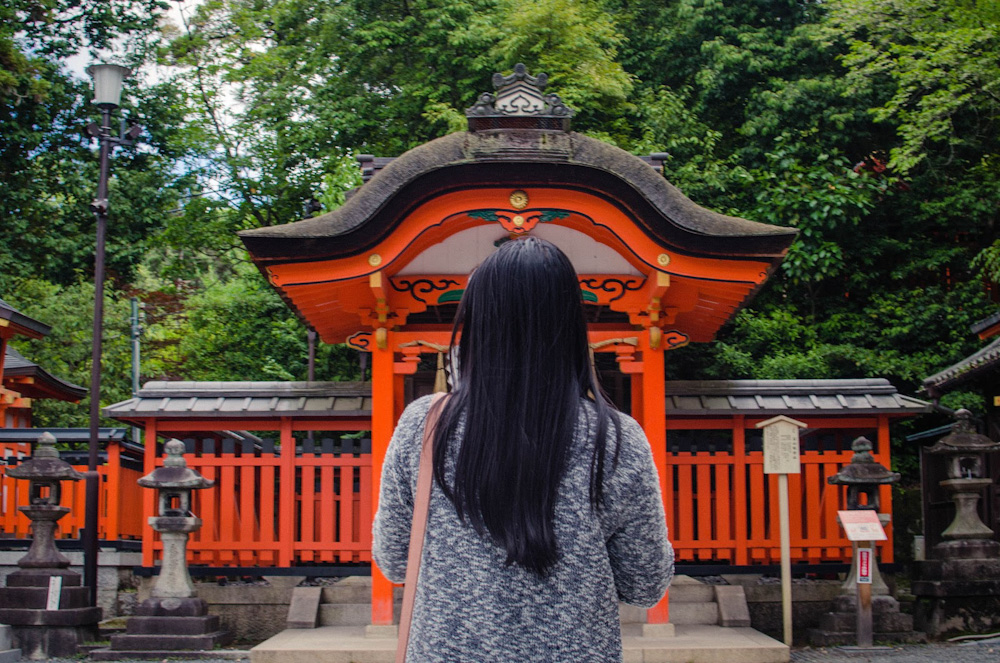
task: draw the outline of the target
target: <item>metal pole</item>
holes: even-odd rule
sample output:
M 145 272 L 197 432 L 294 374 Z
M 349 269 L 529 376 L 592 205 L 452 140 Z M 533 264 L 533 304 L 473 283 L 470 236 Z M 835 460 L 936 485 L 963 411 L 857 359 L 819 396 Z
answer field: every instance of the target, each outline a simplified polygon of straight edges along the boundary
M 137 297 L 131 297 L 131 310 L 130 321 L 131 325 L 132 357 L 132 368 L 131 372 L 132 382 L 132 397 L 137 398 L 140 386 L 140 339 L 141 331 L 139 315 L 139 303 Z M 133 441 L 139 441 L 141 438 L 140 429 L 135 425 L 132 430 L 132 435 Z
M 92 206 L 96 219 L 95 265 L 94 282 L 94 311 L 92 345 L 92 366 L 90 388 L 90 398 L 88 470 L 86 480 L 86 496 L 84 546 L 84 585 L 90 589 L 90 605 L 97 605 L 98 532 L 99 476 L 97 472 L 99 449 L 99 428 L 102 344 L 104 299 L 103 295 L 105 272 L 105 241 L 108 207 L 108 181 L 110 165 L 111 135 L 111 108 L 104 106 L 101 110 L 102 120 L 100 132 L 100 172 L 96 199 Z

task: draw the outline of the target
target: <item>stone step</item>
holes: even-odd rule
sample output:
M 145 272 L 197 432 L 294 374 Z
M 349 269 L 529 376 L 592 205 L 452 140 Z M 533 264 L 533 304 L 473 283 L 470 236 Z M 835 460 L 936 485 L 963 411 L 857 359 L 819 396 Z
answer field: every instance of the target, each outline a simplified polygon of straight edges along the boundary
M 371 603 L 332 603 L 330 604 L 320 604 L 319 609 L 319 617 L 318 622 L 319 626 L 364 626 L 371 623 Z M 394 619 L 398 622 L 401 609 L 401 602 L 397 601 L 394 605 Z
M 671 606 L 677 603 L 688 602 L 695 602 L 697 603 L 715 601 L 714 586 L 703 583 L 687 576 L 676 576 L 673 581 L 669 589 L 669 593 Z
M 216 615 L 184 617 L 153 617 L 133 616 L 127 620 L 126 633 L 134 635 L 204 635 L 220 631 L 220 617 Z
M 111 650 L 145 651 L 143 650 L 170 651 L 199 650 L 210 650 L 229 643 L 232 638 L 230 632 L 219 631 L 211 633 L 198 635 L 129 634 L 122 634 L 111 636 Z
M 658 638 L 629 636 L 623 638 L 624 662 L 656 661 L 662 663 L 717 663 L 721 661 L 738 661 L 742 663 L 787 663 L 790 657 L 789 648 L 783 644 L 750 628 L 724 628 L 716 626 L 677 625 L 675 636 Z M 349 663 L 362 661 L 366 663 L 392 663 L 395 659 L 395 638 L 365 638 L 363 627 L 325 627 L 311 630 L 286 630 L 253 648 L 250 653 L 252 663 Z
M 682 602 L 674 603 L 671 599 L 670 608 L 670 622 L 676 625 L 717 625 L 719 618 L 717 602 Z

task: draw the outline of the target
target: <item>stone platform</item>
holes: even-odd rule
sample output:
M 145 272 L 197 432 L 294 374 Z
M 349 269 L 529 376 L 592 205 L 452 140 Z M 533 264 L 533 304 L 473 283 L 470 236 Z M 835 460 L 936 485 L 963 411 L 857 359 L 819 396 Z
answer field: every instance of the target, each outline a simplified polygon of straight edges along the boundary
M 790 660 L 789 647 L 749 627 L 723 627 L 711 625 L 679 625 L 675 626 L 675 636 L 667 638 L 624 636 L 623 641 L 625 663 L 726 663 L 734 661 L 741 663 L 784 663 Z M 287 629 L 250 650 L 251 663 L 393 663 L 396 643 L 395 638 L 366 638 L 364 627 L 331 626 L 312 629 Z

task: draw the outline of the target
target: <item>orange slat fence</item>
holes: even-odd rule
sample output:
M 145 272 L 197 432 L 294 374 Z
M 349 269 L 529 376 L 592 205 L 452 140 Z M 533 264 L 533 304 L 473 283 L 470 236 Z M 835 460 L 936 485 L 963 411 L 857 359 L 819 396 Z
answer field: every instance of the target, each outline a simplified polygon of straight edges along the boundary
M 141 539 L 143 518 L 141 504 L 136 498 L 139 489 L 136 482 L 141 476 L 141 459 L 130 457 L 126 459 L 121 446 L 117 441 L 110 441 L 106 448 L 107 461 L 97 467 L 100 478 L 98 539 L 107 541 Z M 30 521 L 17 507 L 29 504 L 29 481 L 12 479 L 3 472 L 0 476 L 0 531 L 5 537 L 22 539 L 30 537 Z M 57 539 L 79 539 L 85 517 L 85 480 L 62 482 L 61 504 L 72 510 L 58 522 Z M 0 442 L 0 456 L 6 465 L 17 464 L 27 458 L 31 451 L 29 443 L 16 443 Z M 88 465 L 76 463 L 73 468 L 84 473 Z
M 272 440 L 184 440 L 187 450 L 185 456 L 188 466 L 217 483 L 213 488 L 195 491 L 191 510 L 203 520 L 203 527 L 192 535 L 188 547 L 190 563 L 212 566 L 286 566 L 297 564 L 371 562 L 372 478 L 370 440 L 343 437 L 324 437 L 316 440 L 306 439 L 284 451 Z M 152 559 L 161 559 L 163 545 L 157 535 L 144 540 L 143 546 L 152 550 Z M 281 499 L 291 485 L 293 499 Z M 158 453 L 155 465 L 162 465 L 162 458 Z
M 777 485 L 777 475 L 764 475 L 761 434 L 749 424 L 746 428 L 686 429 L 667 430 L 666 514 L 678 563 L 704 562 L 737 565 L 780 563 Z M 789 474 L 791 562 L 795 563 L 849 562 L 852 549 L 836 519 L 836 511 L 845 508 L 844 487 L 829 485 L 826 480 L 852 459 L 851 441 L 861 433 L 873 441 L 879 438 L 875 430 L 843 429 L 811 429 L 802 439 L 801 474 Z M 886 528 L 889 540 L 878 544 L 880 560 L 890 564 L 893 560 L 891 524 Z M 881 513 L 892 513 L 891 486 L 880 487 Z M 877 444 L 875 458 L 889 467 L 888 443 Z

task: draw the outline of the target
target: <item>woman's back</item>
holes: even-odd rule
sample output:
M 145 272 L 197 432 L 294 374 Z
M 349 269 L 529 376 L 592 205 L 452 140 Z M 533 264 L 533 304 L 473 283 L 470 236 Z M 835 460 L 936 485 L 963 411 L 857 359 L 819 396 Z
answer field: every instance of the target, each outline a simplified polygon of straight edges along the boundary
M 658 482 L 648 443 L 636 421 L 621 415 L 622 433 L 617 463 L 604 472 L 602 503 L 595 510 L 590 501 L 590 476 L 597 419 L 592 404 L 582 399 L 573 442 L 556 496 L 554 524 L 559 559 L 544 576 L 513 563 L 506 563 L 507 553 L 489 537 L 460 520 L 453 505 L 436 486 L 432 495 L 407 661 L 616 661 L 621 659 L 618 601 L 650 607 L 662 597 L 672 576 L 673 554 L 668 540 Z M 373 556 L 390 581 L 401 582 L 405 576 L 407 550 L 424 421 L 431 399 L 423 398 L 410 405 L 401 418 L 385 461 L 379 510 L 375 521 Z M 460 444 L 454 444 L 450 451 L 449 474 Z M 464 431 L 464 421 L 459 423 L 457 438 Z M 617 438 L 612 430 L 605 440 Z

